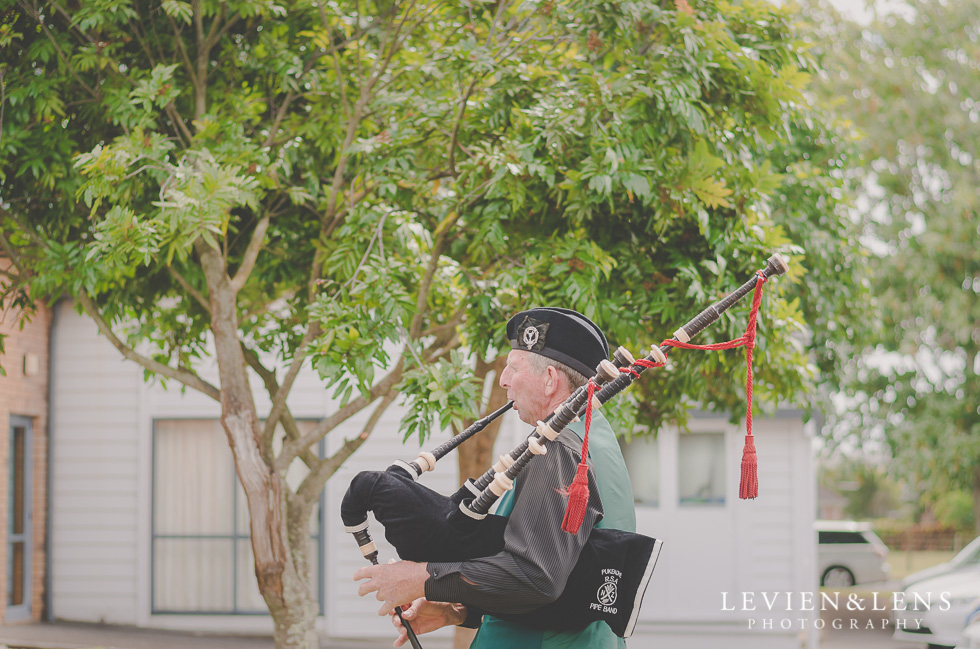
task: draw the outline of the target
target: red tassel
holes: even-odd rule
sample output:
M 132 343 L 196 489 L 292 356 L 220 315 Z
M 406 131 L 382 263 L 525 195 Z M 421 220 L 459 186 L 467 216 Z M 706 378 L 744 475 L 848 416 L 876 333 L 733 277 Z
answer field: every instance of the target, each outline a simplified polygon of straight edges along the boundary
M 568 491 L 569 498 L 562 524 L 562 530 L 575 535 L 583 524 L 589 498 L 588 467 L 584 461 L 578 465 L 576 475 Z
M 747 368 L 746 375 L 747 410 L 746 417 L 746 434 L 741 465 L 741 474 L 739 494 L 739 499 L 754 499 L 758 497 L 757 457 L 752 430 L 752 414 L 753 380 L 752 366 L 753 360 L 753 350 L 755 346 L 757 315 L 761 300 L 762 287 L 765 280 L 760 271 L 757 281 L 745 337 L 746 341 Z
M 588 455 L 589 433 L 591 425 L 593 404 L 593 398 L 596 388 L 595 383 L 590 379 L 587 385 L 587 394 L 588 400 L 585 414 L 583 444 L 581 449 L 580 462 L 577 468 L 576 476 L 567 491 L 569 498 L 562 524 L 562 530 L 573 534 L 577 533 L 583 522 L 589 498 L 588 471 L 587 460 Z
M 741 476 L 739 494 L 739 499 L 755 499 L 758 495 L 757 456 L 754 441 L 754 437 L 751 433 L 746 435 L 741 466 Z
M 681 342 L 675 339 L 665 340 L 660 346 L 667 347 L 678 347 L 688 349 L 717 350 L 730 349 L 745 345 L 747 360 L 746 383 L 747 406 L 746 419 L 746 439 L 741 467 L 741 477 L 739 493 L 740 499 L 755 499 L 758 495 L 757 458 L 752 431 L 753 376 L 752 372 L 753 354 L 757 330 L 757 315 L 761 304 L 762 288 L 766 279 L 760 270 L 757 277 L 753 301 L 745 334 L 741 337 L 727 342 L 704 345 L 695 345 Z

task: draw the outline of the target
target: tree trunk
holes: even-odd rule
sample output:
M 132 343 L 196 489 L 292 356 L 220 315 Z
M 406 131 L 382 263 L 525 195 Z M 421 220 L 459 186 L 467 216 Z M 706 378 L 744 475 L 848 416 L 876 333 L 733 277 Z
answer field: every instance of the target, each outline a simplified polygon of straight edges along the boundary
M 275 623 L 274 639 L 277 649 L 319 649 L 319 640 L 315 627 L 316 618 L 319 610 L 317 599 L 314 591 L 310 561 L 312 546 L 308 531 L 311 508 L 305 502 L 303 506 L 290 508 L 286 532 L 289 540 L 289 561 L 281 577 L 282 597 L 270 597 L 263 593 Z
M 479 433 L 457 448 L 457 457 L 461 483 L 468 478 L 476 478 L 483 474 L 493 463 L 492 451 L 500 428 L 501 421 L 499 417 Z M 506 363 L 506 357 L 502 356 L 489 364 L 478 361 L 476 371 L 477 375 L 493 382 L 486 410 L 481 416 L 500 408 L 507 402 L 506 391 L 498 385 L 499 376 Z M 453 649 L 467 649 L 475 635 L 475 630 L 457 627 L 454 636 Z
M 457 453 L 460 481 L 464 481 L 468 478 L 476 478 L 483 474 L 493 463 L 492 453 L 496 438 L 499 432 L 501 420 L 499 418 L 479 433 L 457 448 Z M 500 357 L 490 364 L 478 362 L 476 372 L 478 376 L 482 376 L 483 380 L 491 379 L 493 383 L 485 412 L 481 416 L 500 408 L 507 402 L 506 391 L 498 385 L 499 376 L 506 363 L 506 357 Z
M 236 296 L 219 255 L 211 249 L 198 249 L 209 288 L 213 332 L 221 389 L 221 421 L 233 453 L 237 475 L 246 495 L 250 524 L 250 534 L 259 589 L 272 615 L 275 627 L 274 636 L 277 649 L 318 649 L 319 643 L 315 628 L 318 607 L 310 586 L 308 525 L 312 507 L 296 498 L 296 502 L 286 502 L 291 493 L 282 475 L 273 469 L 271 444 L 263 444 L 263 427 L 258 417 L 248 377 L 247 366 L 238 336 Z

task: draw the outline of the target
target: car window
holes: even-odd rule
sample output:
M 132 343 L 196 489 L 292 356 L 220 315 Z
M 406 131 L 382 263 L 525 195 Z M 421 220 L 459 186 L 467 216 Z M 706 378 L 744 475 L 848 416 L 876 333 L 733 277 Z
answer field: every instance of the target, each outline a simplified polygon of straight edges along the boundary
M 820 531 L 818 534 L 818 542 L 822 544 L 865 544 L 869 542 L 861 532 L 835 531 Z

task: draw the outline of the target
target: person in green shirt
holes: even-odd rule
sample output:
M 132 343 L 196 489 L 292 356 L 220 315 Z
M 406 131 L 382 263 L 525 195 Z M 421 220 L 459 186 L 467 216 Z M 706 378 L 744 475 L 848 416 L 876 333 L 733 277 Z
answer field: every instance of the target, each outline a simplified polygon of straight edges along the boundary
M 636 531 L 631 484 L 615 434 L 601 413 L 594 412 L 589 437 L 588 464 L 593 484 L 598 485 L 599 494 L 591 493 L 584 522 L 575 535 L 560 529 L 568 498 L 564 491 L 575 477 L 585 427 L 581 421 L 568 426 L 548 448 L 548 453 L 533 460 L 498 504 L 496 514 L 508 517 L 503 550 L 496 555 L 459 562 L 398 563 L 360 568 L 353 578 L 367 580 L 357 589 L 361 596 L 373 591 L 385 603 L 380 613 L 391 614 L 395 606 L 411 602 L 402 613 L 418 635 L 449 625 L 480 627 L 470 649 L 550 649 L 567 648 L 612 649 L 626 646 L 604 622 L 596 622 L 577 632 L 540 631 L 502 620 L 487 611 L 501 614 L 530 612 L 558 598 L 593 526 Z M 567 309 L 537 308 L 519 313 L 508 322 L 507 333 L 512 349 L 499 379 L 521 420 L 532 425 L 547 418 L 579 386 L 585 384 L 600 361 L 608 357 L 608 346 L 601 330 L 585 316 Z M 402 646 L 408 638 L 397 616 L 391 617 L 400 634 L 393 646 Z

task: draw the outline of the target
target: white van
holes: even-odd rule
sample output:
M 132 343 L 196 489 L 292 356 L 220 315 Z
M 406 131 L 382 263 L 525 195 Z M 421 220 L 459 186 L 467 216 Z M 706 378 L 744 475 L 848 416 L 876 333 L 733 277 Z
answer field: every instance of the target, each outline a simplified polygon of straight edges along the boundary
M 890 567 L 887 562 L 889 551 L 887 547 L 873 531 L 869 523 L 850 521 L 824 521 L 815 521 L 814 527 L 818 535 L 818 573 L 820 580 L 820 585 L 833 588 L 844 588 L 864 583 L 882 582 L 888 579 Z

